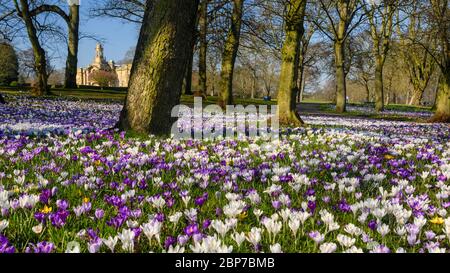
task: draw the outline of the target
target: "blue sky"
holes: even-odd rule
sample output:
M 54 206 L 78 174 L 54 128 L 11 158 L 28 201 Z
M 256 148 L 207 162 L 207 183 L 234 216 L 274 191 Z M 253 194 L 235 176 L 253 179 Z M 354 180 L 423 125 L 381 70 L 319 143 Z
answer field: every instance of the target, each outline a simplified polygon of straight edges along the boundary
M 95 0 L 85 0 L 81 2 L 80 9 L 81 13 L 80 24 L 80 28 L 81 32 L 101 38 L 105 40 L 104 43 L 105 56 L 107 60 L 119 61 L 123 58 L 128 49 L 135 46 L 138 38 L 139 28 L 137 25 L 130 23 L 124 23 L 116 19 L 104 18 L 88 18 L 89 10 L 95 2 Z M 83 39 L 80 41 L 79 54 L 79 66 L 83 67 L 91 63 L 94 57 L 95 51 L 95 46 L 97 42 L 91 39 Z
M 82 0 L 80 7 L 80 32 L 82 36 L 87 36 L 96 37 L 102 40 L 105 53 L 105 58 L 108 60 L 121 61 L 124 57 L 126 52 L 132 47 L 136 46 L 140 27 L 132 23 L 125 23 L 117 19 L 103 17 L 97 18 L 90 18 L 89 14 L 89 10 L 93 7 L 96 0 Z M 92 63 L 95 53 L 95 48 L 97 41 L 89 38 L 82 38 L 79 45 L 78 67 L 84 67 Z M 56 52 L 53 47 L 52 52 L 48 52 L 52 60 L 52 64 L 58 69 L 64 68 L 67 51 L 67 46 L 63 43 L 58 43 Z M 19 49 L 31 48 L 27 37 L 21 41 L 17 45 Z M 63 25 L 62 20 L 57 20 Z M 47 48 L 45 44 L 43 46 Z
M 138 27 L 133 24 L 125 24 L 117 20 L 104 18 L 100 18 L 98 19 L 90 19 L 81 23 L 81 31 L 90 35 L 94 35 L 105 40 L 103 46 L 104 46 L 105 56 L 107 60 L 120 61 L 128 50 L 136 45 L 138 36 Z M 91 39 L 83 39 L 80 41 L 79 54 L 79 66 L 85 66 L 91 63 L 94 57 L 96 41 Z

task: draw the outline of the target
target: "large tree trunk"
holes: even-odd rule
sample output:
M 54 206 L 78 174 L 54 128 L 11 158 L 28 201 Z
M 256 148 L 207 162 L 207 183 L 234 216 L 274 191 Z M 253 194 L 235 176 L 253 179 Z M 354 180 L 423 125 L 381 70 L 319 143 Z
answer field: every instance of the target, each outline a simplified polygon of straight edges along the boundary
M 141 30 L 131 74 L 129 90 L 123 111 L 118 125 L 121 129 L 135 131 L 141 133 L 149 133 L 157 135 L 170 135 L 172 124 L 177 120 L 171 117 L 171 112 L 174 106 L 179 105 L 183 80 L 187 65 L 191 56 L 192 44 L 196 20 L 196 16 L 199 0 L 188 1 L 184 0 L 154 0 L 152 7 L 147 5 Z
M 33 94 L 39 96 L 47 95 L 49 93 L 49 89 L 47 83 L 48 77 L 47 72 L 47 68 L 46 55 L 44 50 L 41 46 L 37 35 L 37 31 L 33 23 L 32 15 L 30 13 L 29 4 L 27 0 L 20 0 L 20 9 L 21 13 L 20 15 L 24 22 L 26 27 L 28 36 L 33 49 L 34 57 L 34 67 L 36 75 L 36 83 L 33 89 Z
M 303 24 L 306 5 L 306 0 L 294 0 L 287 4 L 287 16 L 285 24 L 285 28 L 286 36 L 282 51 L 282 62 L 279 87 L 278 92 L 278 112 L 280 124 L 294 127 L 302 125 L 304 123 L 297 112 L 297 107 L 296 98 L 299 91 L 298 82 L 300 58 L 300 43 L 305 30 Z
M 375 110 L 378 112 L 382 112 L 384 109 L 384 96 L 383 75 L 383 67 L 384 65 L 382 60 L 377 60 L 375 66 L 374 90 L 375 92 Z
M 229 30 L 227 38 L 225 42 L 224 49 L 222 56 L 222 65 L 220 87 L 220 95 L 218 103 L 223 109 L 228 105 L 232 105 L 233 103 L 232 87 L 234 71 L 235 62 L 237 54 L 239 48 L 241 27 L 242 23 L 243 8 L 244 0 L 233 0 L 234 4 L 230 30 Z
M 450 65 L 447 64 L 445 73 L 440 77 L 439 90 L 437 94 L 436 101 L 436 110 L 435 114 L 432 119 L 433 122 L 450 122 Z
M 199 26 L 199 39 L 200 43 L 199 54 L 199 88 L 198 92 L 200 96 L 206 96 L 207 92 L 207 34 L 207 20 L 208 0 L 202 0 L 200 9 Z
M 65 88 L 77 88 L 76 78 L 77 74 L 78 58 L 79 33 L 79 17 L 80 19 L 79 10 L 79 5 L 71 5 L 70 8 L 68 27 L 68 53 L 66 62 L 65 79 Z
M 336 80 L 336 110 L 338 113 L 342 113 L 346 111 L 346 86 L 345 61 L 345 51 L 344 44 L 340 42 L 335 42 L 335 58 Z
M 450 122 L 450 44 L 449 31 L 450 27 L 448 17 L 449 6 L 448 5 L 448 1 L 431 1 L 433 9 L 433 14 L 439 29 L 438 33 L 442 52 L 442 61 L 439 66 L 441 71 L 441 74 L 439 84 L 439 90 L 436 99 L 436 112 L 432 119 L 433 122 Z

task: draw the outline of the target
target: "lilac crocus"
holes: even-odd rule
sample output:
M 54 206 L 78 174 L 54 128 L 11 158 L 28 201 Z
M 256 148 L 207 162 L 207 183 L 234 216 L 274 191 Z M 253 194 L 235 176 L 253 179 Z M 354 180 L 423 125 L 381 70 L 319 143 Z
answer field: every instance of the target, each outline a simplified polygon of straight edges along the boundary
M 97 219 L 101 219 L 103 218 L 105 213 L 104 210 L 100 209 L 96 209 L 95 214 L 94 214 L 96 218 Z
M 58 208 L 58 209 L 65 210 L 69 207 L 69 205 L 68 201 L 64 200 L 58 200 L 57 199 L 56 204 Z

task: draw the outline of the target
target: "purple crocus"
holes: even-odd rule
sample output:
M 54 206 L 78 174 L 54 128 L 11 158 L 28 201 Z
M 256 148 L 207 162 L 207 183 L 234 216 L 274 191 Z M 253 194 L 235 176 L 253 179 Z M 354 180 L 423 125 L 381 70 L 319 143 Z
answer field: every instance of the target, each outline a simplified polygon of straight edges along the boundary
M 166 250 L 169 249 L 170 246 L 174 246 L 176 244 L 177 240 L 175 237 L 169 236 L 168 236 L 165 241 L 164 243 L 164 247 Z
M 203 206 L 206 201 L 207 201 L 208 197 L 208 193 L 204 193 L 203 195 L 195 199 L 195 205 L 199 206 L 199 207 Z
M 196 223 L 192 224 L 191 224 L 187 226 L 184 230 L 185 234 L 189 236 L 193 236 L 194 234 L 198 234 L 199 232 L 198 224 L 194 224 Z
M 11 245 L 6 237 L 1 234 L 0 235 L 0 253 L 15 253 L 15 247 Z
M 51 190 L 47 189 L 46 189 L 42 191 L 39 197 L 39 201 L 43 204 L 48 204 L 49 200 L 51 196 Z
M 212 221 L 210 219 L 206 219 L 203 223 L 202 225 L 203 229 L 208 229 L 211 224 Z
M 376 230 L 378 225 L 377 224 L 376 220 L 370 220 L 368 224 L 368 226 L 371 230 L 375 231 L 373 230 Z
M 312 215 L 313 214 L 314 214 L 316 207 L 316 202 L 312 201 L 308 201 L 308 207 Z
M 345 212 L 350 212 L 351 210 L 350 206 L 347 202 L 346 199 L 342 199 L 339 203 L 338 206 L 340 211 Z
M 50 253 L 54 251 L 55 250 L 55 246 L 53 243 L 44 241 L 36 244 L 37 245 L 31 244 L 26 248 L 25 252 L 28 253 Z

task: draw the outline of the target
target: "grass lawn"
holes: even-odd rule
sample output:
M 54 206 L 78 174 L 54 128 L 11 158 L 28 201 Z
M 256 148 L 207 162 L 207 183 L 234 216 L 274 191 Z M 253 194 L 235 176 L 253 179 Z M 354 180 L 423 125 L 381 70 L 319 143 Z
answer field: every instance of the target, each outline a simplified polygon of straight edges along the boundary
M 401 121 L 418 121 L 422 122 L 427 120 L 420 117 L 391 114 L 380 114 L 363 110 L 351 110 L 342 114 L 337 114 L 334 109 L 334 104 L 329 101 L 319 101 L 306 99 L 299 106 L 300 111 L 306 113 L 314 113 L 355 117 Z M 126 92 L 122 91 L 91 89 L 74 89 L 52 88 L 50 97 L 60 97 L 84 100 L 102 100 L 122 102 L 126 96 Z M 403 105 L 398 104 L 386 105 L 386 110 L 390 111 L 407 112 L 424 112 L 431 111 L 431 107 Z M 240 105 L 277 105 L 276 99 L 269 101 L 265 101 L 262 99 L 249 99 L 235 98 L 235 104 Z M 16 95 L 23 94 L 28 94 L 28 91 L 21 91 L 17 88 L 5 87 L 0 87 L 0 92 L 4 94 Z M 182 95 L 181 100 L 182 104 L 192 105 L 194 102 L 194 97 L 191 95 Z M 218 97 L 214 96 L 208 96 L 206 100 L 202 100 L 204 105 L 217 104 Z M 374 105 L 361 103 L 349 103 L 347 107 L 366 107 L 369 109 Z

